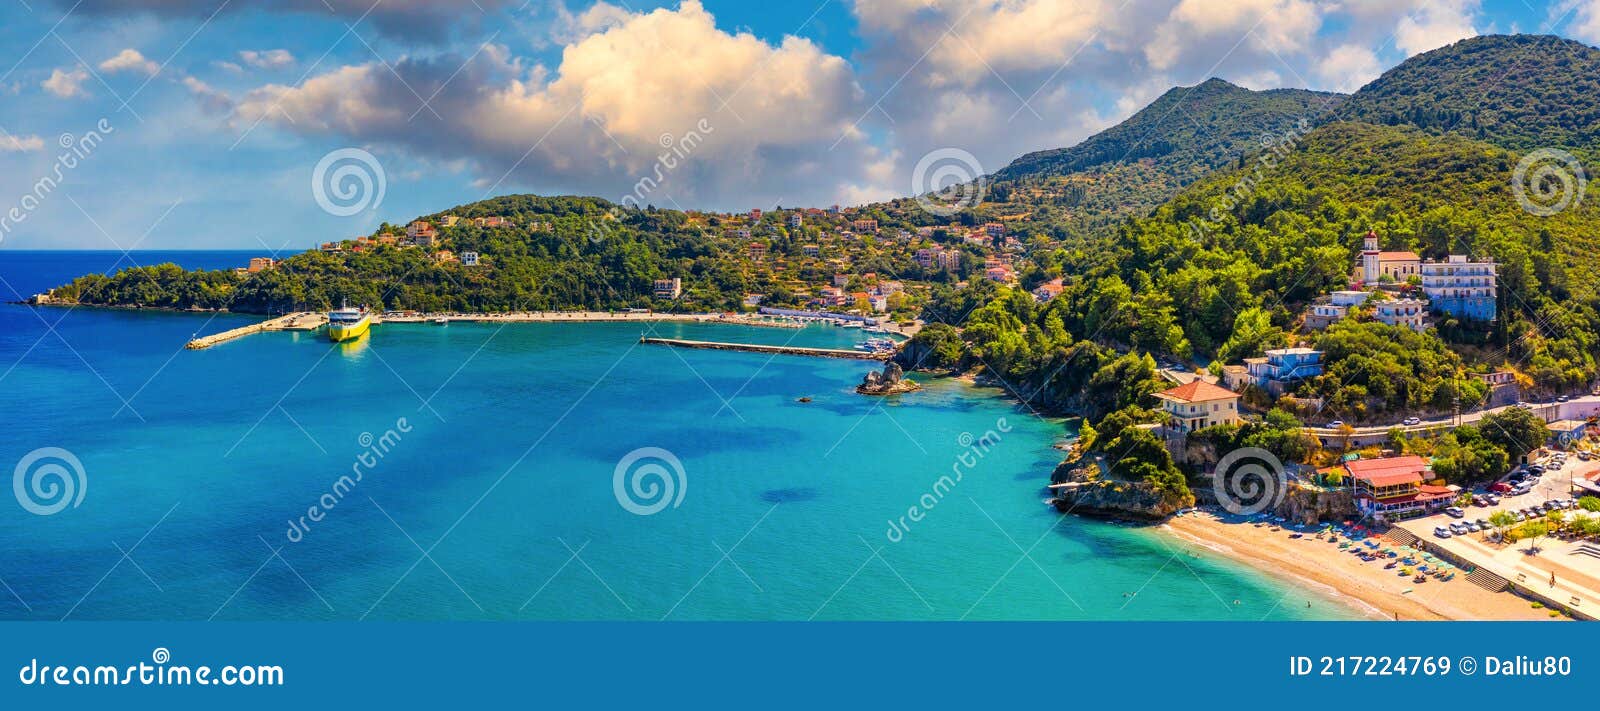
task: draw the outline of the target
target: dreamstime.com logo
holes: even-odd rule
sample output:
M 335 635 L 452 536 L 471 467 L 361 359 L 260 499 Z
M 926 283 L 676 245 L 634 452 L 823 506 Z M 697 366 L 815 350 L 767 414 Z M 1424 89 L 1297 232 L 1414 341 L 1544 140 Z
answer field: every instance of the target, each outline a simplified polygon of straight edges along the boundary
M 928 153 L 918 162 L 913 171 L 911 189 L 916 201 L 923 210 L 936 216 L 947 217 L 982 203 L 986 190 L 983 169 L 975 156 L 969 152 L 958 148 L 941 148 Z
M 338 217 L 348 217 L 380 206 L 386 192 L 386 173 L 374 155 L 360 148 L 343 148 L 328 153 L 316 164 L 311 179 L 312 193 L 318 205 L 328 214 Z
M 17 678 L 23 686 L 283 686 L 285 682 L 284 667 L 277 665 L 225 665 L 221 667 L 176 665 L 169 664 L 172 655 L 167 648 L 158 647 L 151 653 L 151 661 L 126 666 L 106 665 L 62 665 L 40 664 L 36 657 L 20 667 Z
M 670 451 L 657 447 L 645 447 L 631 451 L 618 462 L 614 471 L 613 488 L 616 499 L 623 508 L 633 514 L 644 516 L 656 514 L 670 507 L 677 508 L 685 496 L 687 485 L 686 473 L 680 460 Z
M 1251 515 L 1275 509 L 1287 495 L 1289 482 L 1287 474 L 1280 460 L 1270 452 L 1257 448 L 1242 448 L 1230 452 L 1219 461 L 1213 475 L 1212 489 L 1218 502 L 1228 511 L 1237 515 Z
M 1586 173 L 1581 163 L 1575 156 L 1562 150 L 1545 148 L 1530 152 L 1519 161 L 1513 173 L 1512 190 L 1519 205 L 1528 213 L 1542 217 L 1548 217 L 1580 204 L 1584 197 L 1587 185 Z
M 30 452 L 18 462 L 14 471 L 13 484 L 14 495 L 23 509 L 36 515 L 49 516 L 80 505 L 86 495 L 87 485 L 86 471 L 81 461 L 70 451 L 56 447 L 43 447 Z

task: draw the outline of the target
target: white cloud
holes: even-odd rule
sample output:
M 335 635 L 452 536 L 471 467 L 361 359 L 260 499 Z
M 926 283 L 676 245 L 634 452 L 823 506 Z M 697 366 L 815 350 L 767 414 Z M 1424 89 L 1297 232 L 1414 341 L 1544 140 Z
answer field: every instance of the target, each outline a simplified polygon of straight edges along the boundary
M 54 69 L 49 77 L 41 83 L 41 87 L 50 93 L 61 98 L 85 97 L 89 94 L 82 89 L 82 83 L 88 79 L 89 75 L 86 69 L 80 65 L 69 70 Z
M 1475 23 L 1480 0 L 1434 0 L 1423 4 L 1420 8 L 1400 19 L 1395 32 L 1395 45 L 1409 56 L 1432 50 L 1478 34 Z
M 1145 48 L 1145 56 L 1153 68 L 1166 70 L 1183 63 L 1220 63 L 1243 48 L 1283 56 L 1303 53 L 1312 46 L 1327 8 L 1305 0 L 1181 0 L 1156 30 L 1153 40 Z
M 802 38 L 788 37 L 773 45 L 750 34 L 723 32 L 698 2 L 688 0 L 678 8 L 628 15 L 624 21 L 567 46 L 555 71 L 522 63 L 501 46 L 486 46 L 468 61 L 458 56 L 403 58 L 390 69 L 378 63 L 340 67 L 294 86 L 270 85 L 251 91 L 236 111 L 242 125 L 264 119 L 286 130 L 398 147 L 444 160 L 470 158 L 477 173 L 493 186 L 505 176 L 507 185 L 583 192 L 618 199 L 646 178 L 661 182 L 643 201 L 670 206 L 669 198 L 688 205 L 755 206 L 834 200 L 841 185 L 868 183 L 877 154 L 853 124 L 866 110 L 850 64 Z M 691 149 L 684 142 L 691 131 L 699 136 Z M 661 155 L 677 167 L 662 170 Z M 435 97 L 424 107 L 415 96 Z
M 1570 0 L 1559 4 L 1557 8 L 1552 9 L 1553 14 L 1558 8 L 1563 14 L 1573 12 L 1572 19 L 1565 29 L 1566 34 L 1592 44 L 1600 44 L 1600 0 Z
M 123 50 L 116 55 L 103 61 L 98 65 L 101 71 L 108 73 L 133 72 L 149 76 L 153 76 L 161 70 L 160 65 L 148 59 L 135 49 L 129 48 Z
M 225 114 L 231 112 L 234 107 L 234 100 L 225 93 L 215 89 L 206 83 L 192 76 L 184 76 L 181 81 L 185 88 L 199 101 L 202 108 L 211 113 Z
M 593 34 L 625 24 L 632 15 L 627 9 L 601 1 L 581 12 L 575 13 L 569 10 L 564 3 L 557 4 L 555 21 L 550 24 L 550 39 L 562 45 L 573 44 Z
M 1317 76 L 1323 82 L 1320 87 L 1328 90 L 1348 93 L 1358 89 L 1378 77 L 1384 69 L 1372 49 L 1356 44 L 1345 44 L 1337 47 L 1321 60 L 1317 67 Z
M 44 141 L 37 135 L 28 135 L 20 136 L 9 134 L 0 135 L 0 152 L 26 152 L 43 150 Z
M 238 53 L 240 60 L 245 64 L 254 68 L 271 70 L 284 68 L 293 65 L 296 61 L 292 54 L 287 49 L 272 49 L 268 50 L 243 50 Z

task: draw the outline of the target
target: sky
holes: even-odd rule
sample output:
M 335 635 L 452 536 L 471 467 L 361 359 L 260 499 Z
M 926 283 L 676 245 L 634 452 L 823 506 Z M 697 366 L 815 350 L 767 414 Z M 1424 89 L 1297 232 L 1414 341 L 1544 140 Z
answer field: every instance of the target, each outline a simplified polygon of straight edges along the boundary
M 561 0 L 0 0 L 0 249 L 251 249 L 265 254 L 297 251 L 499 194 L 587 195 L 670 208 L 717 210 L 855 204 L 925 192 L 934 176 L 990 174 L 1024 153 L 1070 145 L 1125 118 L 1168 89 L 1219 77 L 1252 89 L 1288 87 L 1351 92 L 1406 58 L 1477 34 L 1533 32 L 1600 44 L 1600 0 L 802 0 L 566 1 Z

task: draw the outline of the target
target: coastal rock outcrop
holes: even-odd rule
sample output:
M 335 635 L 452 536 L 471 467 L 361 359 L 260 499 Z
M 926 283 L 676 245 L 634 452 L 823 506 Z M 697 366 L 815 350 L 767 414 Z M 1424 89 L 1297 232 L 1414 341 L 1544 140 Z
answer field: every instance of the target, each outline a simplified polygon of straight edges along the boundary
M 1167 518 L 1184 508 L 1194 505 L 1193 497 L 1179 497 L 1159 490 L 1149 482 L 1133 482 L 1105 479 L 1099 462 L 1076 451 L 1052 472 L 1052 503 L 1059 511 L 1086 515 L 1146 522 L 1157 522 Z
M 868 395 L 889 395 L 915 391 L 921 389 L 920 383 L 904 378 L 904 372 L 900 364 L 892 360 L 885 365 L 881 372 L 870 372 L 864 377 L 863 382 L 855 389 L 858 393 Z

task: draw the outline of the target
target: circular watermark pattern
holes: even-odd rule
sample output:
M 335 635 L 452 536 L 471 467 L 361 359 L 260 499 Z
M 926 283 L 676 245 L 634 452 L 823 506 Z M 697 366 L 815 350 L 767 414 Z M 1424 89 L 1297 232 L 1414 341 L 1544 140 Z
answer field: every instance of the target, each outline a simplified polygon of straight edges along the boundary
M 69 507 L 76 508 L 86 495 L 87 481 L 84 465 L 71 451 L 57 447 L 47 447 L 34 450 L 23 457 L 15 467 L 13 482 L 14 495 L 22 508 L 33 514 L 43 516 L 55 515 Z
M 1582 202 L 1588 180 L 1582 164 L 1575 156 L 1562 150 L 1545 148 L 1530 152 L 1519 161 L 1513 173 L 1512 188 L 1518 204 L 1528 213 L 1543 217 L 1553 216 Z
M 166 664 L 170 659 L 170 653 L 168 649 L 163 647 L 157 647 L 152 654 L 152 660 L 158 664 Z
M 1242 448 L 1228 453 L 1218 463 L 1213 476 L 1212 488 L 1218 502 L 1231 513 L 1238 515 L 1252 515 L 1276 508 L 1287 495 L 1288 487 L 1287 473 L 1278 458 L 1270 452 L 1257 448 Z
M 676 508 L 681 504 L 687 489 L 686 473 L 680 460 L 670 451 L 657 447 L 645 447 L 631 451 L 618 462 L 614 471 L 613 488 L 616 499 L 623 508 L 633 514 L 644 516 L 656 514 L 669 507 Z
M 311 181 L 312 193 L 318 204 L 325 212 L 338 217 L 349 217 L 380 205 L 386 192 L 386 173 L 374 155 L 360 148 L 344 148 L 327 153 L 315 166 Z
M 958 148 L 941 148 L 926 154 L 915 166 L 912 176 L 912 194 L 922 209 L 935 216 L 947 217 L 982 203 L 986 189 L 984 172 L 976 157 L 969 152 Z

